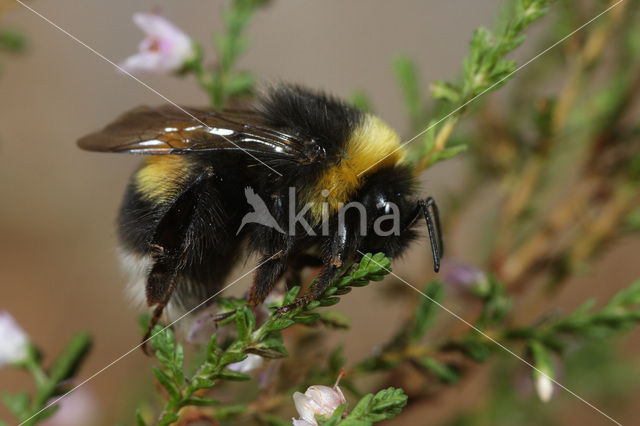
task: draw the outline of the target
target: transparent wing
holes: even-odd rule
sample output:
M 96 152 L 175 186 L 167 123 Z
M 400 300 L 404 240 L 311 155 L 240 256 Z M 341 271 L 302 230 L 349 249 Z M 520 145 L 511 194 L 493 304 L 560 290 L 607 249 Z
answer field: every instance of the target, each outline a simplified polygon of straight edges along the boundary
M 288 160 L 303 164 L 312 163 L 325 153 L 314 141 L 278 131 L 264 124 L 259 114 L 253 111 L 235 110 L 217 111 L 193 108 L 184 108 L 187 113 L 171 105 L 165 105 L 157 107 L 142 106 L 125 113 L 101 130 L 81 138 L 78 142 L 79 147 L 88 151 L 127 153 L 149 155 L 183 154 L 191 152 L 216 151 L 246 151 L 258 158 Z

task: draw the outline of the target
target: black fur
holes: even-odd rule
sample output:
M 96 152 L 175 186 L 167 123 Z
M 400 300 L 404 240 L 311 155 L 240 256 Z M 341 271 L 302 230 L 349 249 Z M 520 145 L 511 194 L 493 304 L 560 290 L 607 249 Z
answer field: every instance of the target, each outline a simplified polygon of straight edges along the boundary
M 256 109 L 264 118 L 267 124 L 279 130 L 312 139 L 322 146 L 330 157 L 339 154 L 346 141 L 353 132 L 362 122 L 364 115 L 361 111 L 335 98 L 323 93 L 313 92 L 298 86 L 279 86 L 268 91 L 259 101 Z
M 192 178 L 172 201 L 157 204 L 147 201 L 132 182 L 126 192 L 119 220 L 120 237 L 125 248 L 136 253 L 154 256 L 160 275 L 151 274 L 149 283 L 171 278 L 171 268 L 177 276 L 177 300 L 187 309 L 219 290 L 225 284 L 232 266 L 247 252 L 257 252 L 265 263 L 257 271 L 250 295 L 250 302 L 255 305 L 262 302 L 290 265 L 295 269 L 301 254 L 310 251 L 316 253 L 323 266 L 315 287 L 302 303 L 320 295 L 343 262 L 360 259 L 361 253 L 381 251 L 392 257 L 399 256 L 416 237 L 417 200 L 414 194 L 414 180 L 410 169 L 403 166 L 386 167 L 370 174 L 351 201 L 363 203 L 367 214 L 366 233 L 359 229 L 358 211 L 347 211 L 343 225 L 335 213 L 328 222 L 329 235 L 322 235 L 322 224 L 314 225 L 312 236 L 298 228 L 295 235 L 284 235 L 276 230 L 251 222 L 236 235 L 243 216 L 252 210 L 244 196 L 244 187 L 251 187 L 267 205 L 271 213 L 283 229 L 287 230 L 290 206 L 297 212 L 304 191 L 311 187 L 321 173 L 340 159 L 347 140 L 364 118 L 363 113 L 334 98 L 292 86 L 273 89 L 257 103 L 256 109 L 269 127 L 284 133 L 300 135 L 313 140 L 326 152 L 326 160 L 313 165 L 280 164 L 278 169 L 284 176 L 279 177 L 243 153 L 193 153 L 188 155 Z M 401 215 L 401 231 L 399 235 L 377 236 L 372 233 L 375 220 L 384 214 L 388 202 L 398 205 Z M 162 295 L 154 293 L 148 302 L 161 304 Z M 296 202 L 290 199 L 288 187 L 295 187 Z

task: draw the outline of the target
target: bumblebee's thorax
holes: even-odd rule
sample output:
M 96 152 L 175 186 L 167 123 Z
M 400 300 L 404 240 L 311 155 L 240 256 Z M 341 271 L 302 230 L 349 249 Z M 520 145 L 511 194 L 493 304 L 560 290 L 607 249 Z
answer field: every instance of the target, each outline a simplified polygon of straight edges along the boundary
M 339 208 L 341 203 L 347 204 L 353 196 L 362 185 L 368 175 L 382 168 L 392 166 L 401 162 L 405 155 L 405 151 L 401 146 L 400 139 L 396 132 L 379 118 L 373 115 L 367 114 L 361 122 L 349 136 L 331 166 L 324 171 L 302 198 L 304 203 L 313 203 L 311 210 L 313 219 L 319 222 L 322 218 L 322 203 L 328 204 L 330 213 L 336 212 Z

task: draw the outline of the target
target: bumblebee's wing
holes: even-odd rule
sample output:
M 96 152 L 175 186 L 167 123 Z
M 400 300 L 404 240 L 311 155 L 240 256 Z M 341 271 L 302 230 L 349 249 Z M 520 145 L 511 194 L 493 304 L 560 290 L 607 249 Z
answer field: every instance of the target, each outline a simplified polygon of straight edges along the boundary
M 171 105 L 166 105 L 156 108 L 142 106 L 125 113 L 102 130 L 84 137 L 78 141 L 78 146 L 85 150 L 105 152 L 120 152 L 149 155 L 182 154 L 197 151 L 245 151 L 259 159 L 273 159 L 288 160 L 303 164 L 312 162 L 325 153 L 314 141 L 278 131 L 267 126 L 256 112 L 238 110 L 218 111 L 190 108 L 184 108 L 187 113 Z

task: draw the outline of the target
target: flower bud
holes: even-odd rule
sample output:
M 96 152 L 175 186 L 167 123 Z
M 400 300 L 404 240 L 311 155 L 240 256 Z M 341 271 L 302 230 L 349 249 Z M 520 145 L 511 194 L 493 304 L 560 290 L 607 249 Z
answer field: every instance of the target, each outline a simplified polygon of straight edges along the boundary
M 548 375 L 538 374 L 535 380 L 535 386 L 536 392 L 538 396 L 542 402 L 549 402 L 553 396 L 554 390 L 554 384 Z
M 535 391 L 542 402 L 549 402 L 554 394 L 554 381 L 556 377 L 556 368 L 554 368 L 553 361 L 554 361 L 549 352 L 543 345 L 537 342 L 531 342 L 530 348 L 534 363 L 535 369 L 532 371 L 534 382 Z
M 485 273 L 479 269 L 469 264 L 452 261 L 448 261 L 443 266 L 443 281 L 449 286 L 461 293 L 470 292 L 476 296 L 483 297 L 489 293 L 490 289 L 490 283 Z
M 301 419 L 292 419 L 294 426 L 307 426 L 318 425 L 315 415 L 326 415 L 330 416 L 338 407 L 347 402 L 341 390 L 338 386 L 339 377 L 334 387 L 319 385 L 310 386 L 305 393 L 295 392 L 293 397 L 296 408 Z
M 242 373 L 248 373 L 255 370 L 259 369 L 262 365 L 264 361 L 262 357 L 258 355 L 254 354 L 248 354 L 247 358 L 239 362 L 233 363 L 228 365 L 227 369 L 237 372 Z
M 9 364 L 16 364 L 26 360 L 29 355 L 29 339 L 24 331 L 10 314 L 5 311 L 0 311 L 0 367 Z
M 224 340 L 228 334 L 227 330 L 222 331 L 217 325 L 214 318 L 218 312 L 213 306 L 204 310 L 195 317 L 192 321 L 191 326 L 185 337 L 186 342 L 193 344 L 198 344 L 205 345 L 210 341 L 212 334 L 217 333 L 218 340 Z M 186 319 L 191 321 L 191 318 Z

